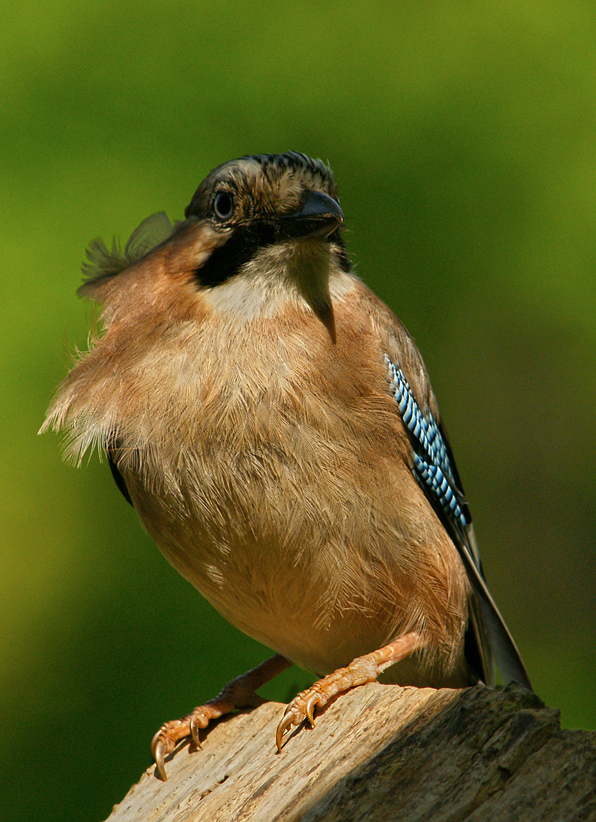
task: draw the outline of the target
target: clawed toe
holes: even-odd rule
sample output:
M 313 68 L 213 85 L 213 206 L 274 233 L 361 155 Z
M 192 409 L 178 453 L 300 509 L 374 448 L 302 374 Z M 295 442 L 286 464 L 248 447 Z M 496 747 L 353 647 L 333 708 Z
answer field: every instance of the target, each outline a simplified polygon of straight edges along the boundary
M 276 736 L 276 744 L 278 752 L 281 752 L 283 742 L 283 738 L 286 732 L 293 726 L 299 724 L 299 722 L 295 720 L 293 714 L 286 709 L 277 729 Z
M 311 727 L 315 726 L 314 712 L 319 705 L 323 705 L 327 702 L 319 691 L 313 689 L 309 689 L 297 695 L 288 705 L 278 726 L 276 734 L 276 744 L 279 753 L 281 750 L 285 733 L 293 727 L 299 725 L 307 719 Z
M 174 751 L 177 743 L 186 737 L 190 737 L 194 746 L 198 749 L 202 748 L 200 740 L 200 730 L 206 728 L 212 718 L 219 716 L 222 712 L 218 711 L 208 704 L 194 709 L 192 713 L 178 720 L 169 721 L 162 726 L 153 738 L 151 745 L 151 752 L 156 764 L 159 775 L 166 782 L 167 776 L 165 769 L 165 758 Z
M 286 710 L 278 726 L 276 734 L 276 744 L 278 752 L 281 752 L 284 734 L 294 725 L 294 716 Z
M 167 774 L 165 768 L 165 757 L 168 753 L 166 743 L 163 739 L 160 738 L 160 732 L 157 733 L 153 740 L 151 748 L 152 755 L 158 772 L 163 781 L 167 781 Z
M 415 632 L 409 632 L 377 650 L 355 659 L 346 668 L 339 668 L 316 682 L 308 689 L 297 695 L 288 705 L 278 726 L 276 736 L 277 750 L 281 751 L 284 734 L 293 726 L 297 726 L 307 718 L 312 728 L 315 724 L 314 719 L 315 710 L 324 708 L 339 695 L 357 687 L 376 680 L 378 675 L 389 666 L 405 658 L 419 648 L 421 644 L 420 636 Z
M 198 707 L 185 717 L 165 723 L 155 735 L 152 741 L 151 750 L 160 777 L 166 782 L 165 759 L 174 749 L 180 740 L 190 736 L 195 747 L 201 750 L 200 731 L 208 726 L 209 722 L 238 708 L 261 705 L 265 700 L 256 693 L 256 689 L 292 664 L 282 656 L 276 655 L 263 663 L 227 684 L 217 697 Z
M 165 759 L 174 749 L 179 740 L 188 735 L 189 732 L 188 727 L 189 723 L 182 720 L 174 720 L 164 724 L 154 736 L 151 745 L 151 752 L 159 774 L 163 781 L 167 781 L 167 774 L 165 768 Z
M 192 739 L 193 744 L 197 749 L 201 750 L 202 746 L 200 740 L 200 730 L 206 727 L 206 723 L 200 721 L 200 717 L 196 714 L 192 714 L 190 720 L 189 725 L 190 735 Z
M 305 712 L 311 726 L 311 727 L 315 727 L 314 714 L 314 710 L 318 703 L 318 693 L 313 693 L 307 700 L 305 706 Z

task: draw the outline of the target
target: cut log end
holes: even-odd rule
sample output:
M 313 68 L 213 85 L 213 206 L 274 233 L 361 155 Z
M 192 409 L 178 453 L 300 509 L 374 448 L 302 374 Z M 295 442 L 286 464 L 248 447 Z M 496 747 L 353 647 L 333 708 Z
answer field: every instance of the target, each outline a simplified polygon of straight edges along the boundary
M 517 818 L 525 822 L 596 819 L 596 732 L 560 730 L 559 713 L 546 707 L 536 695 L 516 685 L 494 689 L 479 686 L 463 690 L 404 688 L 374 683 L 355 689 L 330 705 L 313 728 L 301 727 L 285 739 L 281 754 L 276 751 L 275 732 L 284 707 L 274 702 L 225 718 L 201 734 L 203 749 L 195 752 L 186 742 L 167 761 L 168 782 L 159 781 L 152 766 L 110 815 L 109 822 L 158 822 L 221 822 L 322 821 L 329 822 L 415 820 L 506 822 Z

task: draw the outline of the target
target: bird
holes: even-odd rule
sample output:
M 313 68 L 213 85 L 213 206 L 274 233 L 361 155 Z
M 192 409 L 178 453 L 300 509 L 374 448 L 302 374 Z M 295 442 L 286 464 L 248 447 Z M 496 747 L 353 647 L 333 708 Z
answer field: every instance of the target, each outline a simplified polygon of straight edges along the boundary
M 95 239 L 89 247 L 80 294 L 102 305 L 99 326 L 57 390 L 42 428 L 66 432 L 65 455 L 76 463 L 95 448 L 106 457 L 118 487 L 166 558 L 230 623 L 273 650 L 275 656 L 226 685 L 218 695 L 180 719 L 164 723 L 151 742 L 158 775 L 166 779 L 165 760 L 182 738 L 191 737 L 200 748 L 199 731 L 222 714 L 263 701 L 256 689 L 293 663 L 320 678 L 288 703 L 275 736 L 280 751 L 291 728 L 310 721 L 337 695 L 375 679 L 406 686 L 456 688 L 495 683 L 495 662 L 505 683 L 514 681 L 532 690 L 525 664 L 485 583 L 469 508 L 425 364 L 406 327 L 354 272 L 343 238 L 344 218 L 332 170 L 322 161 L 291 151 L 279 154 L 247 155 L 216 167 L 199 185 L 181 220 L 172 224 L 163 212 L 151 216 L 137 228 L 124 248 Z

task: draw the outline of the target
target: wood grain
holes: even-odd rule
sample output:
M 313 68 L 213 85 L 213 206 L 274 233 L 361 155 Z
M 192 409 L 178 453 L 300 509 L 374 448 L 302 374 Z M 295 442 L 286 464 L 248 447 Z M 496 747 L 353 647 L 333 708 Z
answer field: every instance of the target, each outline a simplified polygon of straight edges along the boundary
M 504 689 L 491 689 L 480 686 L 462 690 L 405 688 L 374 683 L 356 689 L 333 703 L 318 720 L 315 729 L 300 728 L 287 740 L 280 755 L 275 752 L 275 731 L 284 706 L 273 703 L 220 720 L 202 736 L 203 750 L 193 751 L 184 743 L 167 762 L 168 782 L 160 782 L 151 767 L 110 815 L 109 822 L 242 822 L 295 822 L 331 822 L 372 821 L 501 822 L 545 820 L 572 822 L 596 820 L 596 732 L 560 730 L 558 711 L 546 708 L 538 697 L 514 684 Z

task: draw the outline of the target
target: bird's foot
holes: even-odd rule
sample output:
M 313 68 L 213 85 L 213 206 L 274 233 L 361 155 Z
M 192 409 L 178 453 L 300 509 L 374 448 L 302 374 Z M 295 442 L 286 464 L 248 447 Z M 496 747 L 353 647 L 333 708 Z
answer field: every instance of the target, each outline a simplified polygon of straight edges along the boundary
M 200 749 L 201 745 L 199 736 L 200 730 L 206 728 L 211 720 L 216 719 L 237 708 L 256 707 L 266 701 L 255 692 L 258 688 L 292 664 L 282 656 L 276 655 L 255 668 L 229 682 L 215 698 L 196 708 L 189 714 L 179 719 L 164 723 L 154 737 L 151 744 L 151 751 L 160 777 L 166 782 L 165 759 L 174 749 L 179 741 L 190 736 L 195 746 Z
M 277 729 L 276 739 L 278 751 L 281 751 L 284 734 L 294 726 L 297 726 L 307 719 L 313 728 L 315 723 L 314 718 L 316 709 L 321 710 L 339 694 L 347 692 L 353 688 L 376 680 L 379 674 L 389 666 L 407 657 L 420 647 L 421 641 L 418 633 L 410 632 L 379 649 L 371 653 L 353 660 L 347 667 L 338 669 L 315 683 L 309 688 L 297 695 L 287 706 Z
M 167 781 L 167 774 L 165 768 L 165 759 L 174 749 L 179 741 L 190 736 L 196 747 L 201 748 L 199 737 L 199 729 L 207 727 L 210 720 L 217 718 L 237 707 L 224 704 L 218 704 L 218 697 L 204 705 L 196 707 L 191 713 L 179 719 L 169 721 L 163 724 L 153 738 L 151 745 L 151 752 L 159 774 L 163 781 Z

